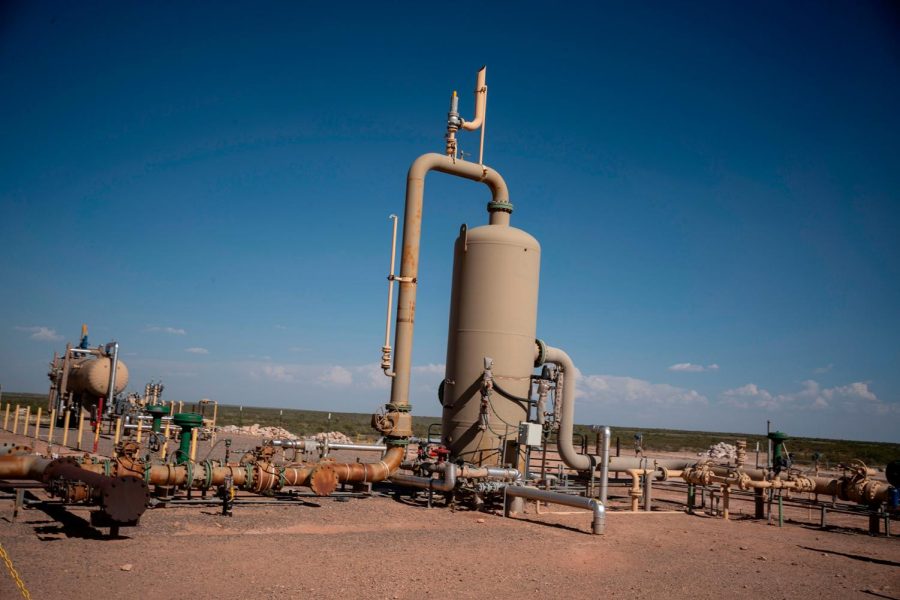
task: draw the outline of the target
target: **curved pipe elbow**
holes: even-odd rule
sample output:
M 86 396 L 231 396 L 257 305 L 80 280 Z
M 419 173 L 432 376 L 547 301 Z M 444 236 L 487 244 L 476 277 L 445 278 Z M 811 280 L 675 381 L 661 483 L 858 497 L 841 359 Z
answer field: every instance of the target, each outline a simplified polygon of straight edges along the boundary
M 424 180 L 426 174 L 432 170 L 462 177 L 473 181 L 485 183 L 491 191 L 493 202 L 509 202 L 509 193 L 506 183 L 499 173 L 489 167 L 460 160 L 455 160 L 451 157 L 437 153 L 427 153 L 417 158 L 412 164 L 408 172 L 408 182 L 415 180 Z
M 578 372 L 572 360 L 566 352 L 558 348 L 547 345 L 542 347 L 544 363 L 550 363 L 558 366 L 564 377 L 562 399 L 562 409 L 560 415 L 560 427 L 558 437 L 558 447 L 561 457 L 566 465 L 573 469 L 580 471 L 593 470 L 596 464 L 593 456 L 580 454 L 575 449 L 572 441 L 574 422 L 574 403 Z
M 469 131 L 477 130 L 483 125 L 486 106 L 486 97 L 487 89 L 485 84 L 486 76 L 486 66 L 484 66 L 477 72 L 475 91 L 474 89 L 475 99 L 475 115 L 472 121 L 462 121 L 462 129 Z

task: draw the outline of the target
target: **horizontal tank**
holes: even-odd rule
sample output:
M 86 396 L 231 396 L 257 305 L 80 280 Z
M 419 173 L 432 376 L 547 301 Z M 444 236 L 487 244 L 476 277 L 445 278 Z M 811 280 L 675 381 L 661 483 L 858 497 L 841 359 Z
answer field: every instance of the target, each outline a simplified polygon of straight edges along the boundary
M 96 397 L 108 397 L 111 358 L 107 357 L 100 357 L 96 358 L 87 358 L 76 361 L 70 368 L 67 385 L 68 390 L 77 394 L 83 394 Z M 129 374 L 128 369 L 123 360 L 118 360 L 116 369 L 115 394 L 121 393 L 128 386 Z
M 442 436 L 452 456 L 478 465 L 519 464 L 519 460 L 504 449 L 506 442 L 516 442 L 519 422 L 526 420 L 528 408 L 524 403 L 514 402 L 493 391 L 487 410 L 487 424 L 483 427 L 481 394 L 485 356 L 493 360 L 494 381 L 513 396 L 528 397 L 535 358 L 535 341 L 540 261 L 540 246 L 536 239 L 522 230 L 503 224 L 495 224 L 467 230 L 463 227 L 455 245 L 446 371 L 446 378 L 442 387 Z

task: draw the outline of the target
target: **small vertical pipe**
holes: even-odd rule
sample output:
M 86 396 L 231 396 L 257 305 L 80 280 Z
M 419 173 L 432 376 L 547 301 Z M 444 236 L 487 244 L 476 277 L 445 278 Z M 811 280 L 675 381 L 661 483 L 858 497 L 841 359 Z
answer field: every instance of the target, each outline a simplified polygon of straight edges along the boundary
M 3 426 L 4 430 L 9 430 L 8 426 L 11 403 L 7 403 L 5 409 Z
M 65 410 L 64 419 L 63 430 L 64 428 L 63 436 L 62 445 L 67 446 L 70 423 L 71 412 L 67 407 Z
M 35 441 L 39 440 L 40 430 L 41 425 L 42 407 L 38 407 L 35 420 L 34 437 Z
M 30 405 L 26 407 L 24 419 L 24 423 L 23 428 L 22 435 L 27 437 L 29 429 L 29 422 L 31 413 L 31 409 Z
M 783 528 L 783 505 L 782 492 L 783 491 L 779 490 L 778 497 L 778 526 Z
M 696 491 L 695 484 L 689 483 L 687 487 L 687 509 L 688 514 L 693 514 L 695 505 Z
M 142 440 L 142 421 L 139 415 L 136 419 L 136 441 L 139 445 Z
M 730 511 L 729 507 L 730 493 L 730 486 L 726 484 L 722 486 L 722 496 L 723 518 L 726 521 L 730 519 Z
M 169 415 L 170 417 L 174 415 L 175 409 L 175 400 L 171 401 L 170 409 L 170 413 Z
M 179 413 L 183 413 L 183 401 L 179 401 L 178 404 L 178 411 Z
M 196 458 L 197 445 L 198 435 L 198 428 L 194 427 L 191 432 L 190 460 L 195 462 Z
M 81 441 L 84 436 L 84 412 L 80 408 L 78 411 L 78 439 L 75 445 L 75 450 L 81 450 Z
M 99 445 L 100 434 L 101 430 L 102 420 L 99 416 L 95 423 L 95 429 L 93 439 L 93 452 L 97 453 Z
M 169 439 L 171 421 L 166 421 L 165 425 L 164 434 L 164 439 L 161 450 L 161 458 L 165 460 L 167 453 L 167 447 Z
M 608 426 L 604 426 L 600 433 L 601 440 L 600 453 L 601 459 L 600 480 L 600 501 L 604 507 L 607 505 L 609 466 L 609 458 L 610 446 L 611 430 Z
M 652 473 L 648 469 L 644 469 L 644 496 L 643 500 L 644 504 L 644 510 L 648 512 L 652 511 Z
M 754 488 L 755 518 L 760 519 L 765 518 L 765 503 L 764 490 L 761 488 Z
M 78 430 L 77 437 L 76 450 L 82 450 L 82 445 L 84 426 L 84 414 L 83 410 L 79 409 Z
M 50 416 L 49 429 L 47 438 L 48 448 L 53 444 L 53 440 L 56 418 L 56 410 L 55 408 L 51 410 Z
M 18 429 L 19 415 L 20 405 L 16 404 L 15 408 L 12 433 L 17 435 Z
M 121 432 L 122 418 L 118 417 L 115 422 L 114 441 L 114 446 L 118 446 L 120 439 Z

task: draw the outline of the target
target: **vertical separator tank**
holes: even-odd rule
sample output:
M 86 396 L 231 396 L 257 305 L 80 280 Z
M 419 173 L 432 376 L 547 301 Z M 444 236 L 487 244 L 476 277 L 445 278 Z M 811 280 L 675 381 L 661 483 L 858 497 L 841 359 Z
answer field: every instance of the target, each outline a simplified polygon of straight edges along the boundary
M 517 397 L 528 397 L 534 365 L 540 261 L 540 244 L 530 234 L 505 224 L 493 224 L 468 230 L 463 226 L 455 245 L 445 380 L 441 391 L 443 443 L 451 450 L 451 457 L 480 465 L 500 465 L 504 452 L 504 440 L 516 442 L 519 422 L 527 419 L 527 404 L 510 400 L 493 390 L 487 411 L 487 427 L 482 429 L 482 386 L 485 357 L 493 359 L 493 378 L 504 390 Z M 506 456 L 505 462 L 517 466 L 519 461 L 513 456 Z

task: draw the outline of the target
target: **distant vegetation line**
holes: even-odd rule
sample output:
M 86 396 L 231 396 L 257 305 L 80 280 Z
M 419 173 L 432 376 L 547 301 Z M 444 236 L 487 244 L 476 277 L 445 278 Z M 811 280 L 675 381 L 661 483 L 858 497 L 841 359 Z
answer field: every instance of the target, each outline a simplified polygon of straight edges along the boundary
M 340 431 L 352 437 L 374 439 L 376 435 L 370 424 L 371 414 L 245 406 L 218 405 L 218 423 L 222 425 L 278 425 L 302 437 L 324 431 Z M 634 455 L 634 434 L 642 433 L 645 452 L 651 455 L 653 451 L 700 452 L 719 442 L 733 443 L 738 439 L 747 439 L 748 461 L 754 462 L 756 445 L 759 441 L 763 462 L 767 443 L 764 435 L 721 432 L 711 432 L 629 427 L 612 427 L 614 453 L 617 438 L 623 455 Z M 788 440 L 787 446 L 797 462 L 811 465 L 815 452 L 821 456 L 821 463 L 831 466 L 858 458 L 873 467 L 882 467 L 891 461 L 900 459 L 900 444 L 876 442 L 797 437 Z M 46 394 L 17 393 L 3 392 L 1 402 L 32 406 L 32 410 L 40 406 L 46 409 Z M 594 453 L 597 434 L 585 425 L 575 425 L 576 446 L 586 443 L 589 451 Z M 424 437 L 430 425 L 440 423 L 440 417 L 428 416 L 413 416 L 414 435 Z M 191 403 L 184 403 L 185 411 L 193 410 Z M 432 434 L 438 434 L 439 428 L 436 424 L 432 429 Z

